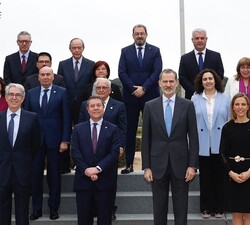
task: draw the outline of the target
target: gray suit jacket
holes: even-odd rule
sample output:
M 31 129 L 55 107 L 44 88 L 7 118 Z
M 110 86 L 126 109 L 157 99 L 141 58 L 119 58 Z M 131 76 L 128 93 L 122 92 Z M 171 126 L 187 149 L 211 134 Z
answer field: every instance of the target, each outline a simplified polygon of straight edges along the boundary
M 189 100 L 176 96 L 171 133 L 170 137 L 168 137 L 165 125 L 162 98 L 161 96 L 148 102 L 146 102 L 143 115 L 142 145 L 142 169 L 151 168 L 154 179 L 159 179 L 163 177 L 167 169 L 169 160 L 170 162 L 175 176 L 180 179 L 184 179 L 187 167 L 191 167 L 198 168 L 198 149 L 199 151 L 197 128 L 195 111 L 193 103 Z

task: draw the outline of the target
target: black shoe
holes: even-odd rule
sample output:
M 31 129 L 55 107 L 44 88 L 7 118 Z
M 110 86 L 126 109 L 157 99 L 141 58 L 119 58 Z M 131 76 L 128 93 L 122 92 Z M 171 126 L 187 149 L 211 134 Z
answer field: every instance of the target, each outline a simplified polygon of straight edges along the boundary
M 127 166 L 123 169 L 121 170 L 121 174 L 128 174 L 132 172 L 134 172 L 133 167 L 134 166 L 131 165 Z
M 66 174 L 71 173 L 71 169 L 69 168 L 67 169 L 63 169 L 61 170 L 61 174 Z
M 112 214 L 112 221 L 116 220 L 116 215 L 114 214 Z
M 33 211 L 31 215 L 30 216 L 30 220 L 33 220 L 31 221 L 36 220 L 40 217 L 42 217 L 42 212 L 40 211 Z
M 51 220 L 55 220 L 59 218 L 59 215 L 57 210 L 56 209 L 52 209 L 51 207 L 50 212 L 50 218 Z

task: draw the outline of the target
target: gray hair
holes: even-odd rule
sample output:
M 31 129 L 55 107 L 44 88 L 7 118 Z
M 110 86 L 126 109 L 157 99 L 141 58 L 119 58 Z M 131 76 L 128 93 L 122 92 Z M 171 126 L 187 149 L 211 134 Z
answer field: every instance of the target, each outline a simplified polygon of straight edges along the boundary
M 168 73 L 173 73 L 175 77 L 175 80 L 178 80 L 178 77 L 176 72 L 172 69 L 165 69 L 160 73 L 159 80 L 163 79 L 162 78 L 162 75 L 165 73 L 170 74 Z
M 28 35 L 30 38 L 31 41 L 31 37 L 30 33 L 29 33 L 26 31 L 21 31 L 17 36 L 17 40 L 19 40 L 19 36 L 24 35 Z
M 205 29 L 199 28 L 197 28 L 192 31 L 192 36 L 193 38 L 194 34 L 198 32 L 199 33 L 205 33 L 205 34 L 207 37 L 207 33 Z
M 107 83 L 110 89 L 111 87 L 111 81 L 109 79 L 105 78 L 96 78 L 96 81 L 94 83 L 94 88 L 96 88 L 97 84 L 101 81 L 107 82 Z
M 75 38 L 71 39 L 69 46 L 69 50 L 71 47 L 71 45 L 74 40 L 78 40 L 81 41 L 83 49 L 85 48 L 85 46 L 83 40 L 79 38 Z
M 10 90 L 10 88 L 14 87 L 19 89 L 21 92 L 21 94 L 24 98 L 25 96 L 25 91 L 24 87 L 20 84 L 16 83 L 12 83 L 8 84 L 5 88 L 5 95 L 8 95 Z

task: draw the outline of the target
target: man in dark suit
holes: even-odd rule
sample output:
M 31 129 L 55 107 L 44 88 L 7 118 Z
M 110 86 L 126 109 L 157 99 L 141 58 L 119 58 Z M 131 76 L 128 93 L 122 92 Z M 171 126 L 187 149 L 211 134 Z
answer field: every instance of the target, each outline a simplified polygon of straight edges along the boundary
M 91 83 L 91 77 L 92 71 L 94 64 L 94 62 L 82 56 L 84 49 L 84 42 L 79 38 L 74 38 L 70 41 L 69 48 L 72 54 L 72 57 L 68 59 L 59 62 L 58 71 L 57 73 L 63 76 L 66 89 L 68 93 L 69 97 L 71 111 L 72 119 L 72 125 L 77 124 L 79 119 L 79 114 L 81 103 L 81 97 L 83 94 L 84 89 L 87 84 Z M 70 172 L 70 151 L 67 151 L 62 154 L 62 173 L 66 173 Z
M 123 103 L 114 99 L 110 97 L 111 89 L 111 81 L 106 78 L 96 78 L 96 80 L 93 86 L 94 86 L 97 95 L 101 97 L 104 102 L 105 105 L 103 118 L 107 121 L 116 125 L 117 125 L 119 131 L 120 143 L 120 156 L 124 155 L 123 154 L 126 142 L 126 135 L 127 123 L 126 112 L 125 107 Z M 80 109 L 79 122 L 83 122 L 89 120 L 89 114 L 87 110 L 87 101 L 83 101 Z M 115 213 L 117 209 L 117 206 L 115 206 L 116 191 L 115 189 L 114 196 L 112 216 L 112 220 L 116 220 L 116 216 Z
M 159 82 L 163 95 L 145 104 L 143 117 L 142 140 L 142 168 L 144 171 L 144 179 L 152 184 L 153 200 L 154 225 L 167 225 L 167 219 L 168 209 L 169 187 L 171 182 L 171 187 L 175 220 L 175 225 L 187 225 L 188 195 L 188 183 L 195 177 L 195 170 L 198 166 L 198 151 L 199 147 L 195 112 L 193 103 L 189 100 L 179 97 L 174 93 L 178 84 L 177 76 L 176 72 L 170 69 L 162 70 Z
M 11 83 L 6 88 L 6 100 L 8 104 L 8 110 L 0 113 L 0 131 L 1 135 L 0 142 L 0 200 L 0 225 L 11 225 L 12 194 L 14 192 L 15 210 L 15 219 L 17 225 L 25 225 L 29 224 L 29 203 L 32 179 L 32 161 L 40 146 L 40 131 L 38 118 L 36 114 L 21 109 L 22 102 L 24 101 L 25 93 L 23 86 L 19 84 Z
M 30 47 L 32 42 L 31 37 L 29 33 L 25 31 L 22 31 L 18 34 L 17 39 L 17 43 L 19 47 L 19 51 L 8 56 L 6 56 L 4 65 L 4 69 L 3 73 L 6 84 L 13 83 L 18 83 L 24 85 L 26 77 L 30 75 L 38 72 L 38 70 L 36 66 L 36 63 L 37 53 L 30 51 Z
M 30 220 L 35 220 L 42 216 L 43 185 L 43 177 L 45 162 L 45 158 L 47 155 L 47 170 L 49 193 L 48 203 L 50 210 L 50 219 L 54 220 L 59 218 L 58 211 L 60 202 L 61 186 L 60 159 L 61 153 L 67 150 L 70 141 L 71 129 L 70 113 L 66 90 L 67 89 L 52 84 L 54 78 L 52 68 L 45 66 L 40 69 L 38 77 L 41 85 L 40 86 L 29 90 L 24 103 L 24 108 L 27 110 L 38 113 L 41 130 L 41 145 L 39 155 L 38 153 L 34 159 L 33 166 L 32 201 L 33 207 L 33 212 L 30 216 Z
M 76 198 L 78 221 L 78 225 L 93 225 L 94 220 L 93 207 L 95 204 L 97 211 L 97 224 L 106 225 L 111 225 L 112 221 L 111 219 L 113 203 L 113 195 L 116 184 L 116 178 L 117 162 L 119 154 L 119 138 L 118 129 L 115 125 L 103 120 L 104 106 L 102 99 L 98 96 L 91 96 L 87 103 L 88 112 L 90 116 L 90 120 L 76 125 L 72 137 L 72 154 L 76 167 L 74 183 L 74 190 L 76 193 Z
M 159 75 L 162 69 L 162 61 L 159 48 L 146 43 L 147 34 L 147 30 L 145 26 L 141 24 L 134 26 L 132 35 L 135 43 L 122 49 L 118 68 L 119 76 L 123 86 L 123 99 L 125 104 L 127 117 L 127 140 L 125 153 L 126 155 L 126 167 L 120 172 L 123 174 L 133 172 L 133 165 L 135 150 L 136 138 L 139 116 L 143 110 L 145 102 L 159 96 L 159 88 L 158 83 Z
M 198 73 L 202 70 L 207 68 L 215 70 L 222 80 L 224 76 L 224 69 L 220 53 L 210 50 L 206 48 L 207 38 L 206 30 L 198 28 L 192 32 L 192 41 L 194 46 L 194 50 L 182 56 L 180 61 L 179 70 L 179 78 L 181 86 L 185 89 L 185 98 L 190 99 L 194 93 L 194 81 Z M 201 64 L 199 61 L 199 56 L 202 60 Z
M 39 71 L 42 67 L 47 66 L 51 67 L 52 65 L 52 58 L 50 54 L 46 52 L 42 52 L 38 54 L 36 62 L 36 65 Z M 26 92 L 30 89 L 41 85 L 38 79 L 38 73 L 35 74 L 33 74 L 27 77 L 24 86 Z M 63 87 L 65 87 L 64 83 L 63 76 L 56 74 L 54 74 L 54 77 L 53 84 Z
M 69 95 L 70 104 L 71 106 L 72 120 L 73 124 L 78 124 L 80 106 L 81 104 L 80 98 L 83 94 L 84 86 L 91 83 L 91 77 L 92 71 L 94 64 L 94 62 L 82 56 L 84 49 L 84 44 L 82 40 L 78 38 L 75 38 L 70 41 L 69 48 L 72 54 L 71 58 L 59 62 L 58 71 L 57 73 L 63 76 L 64 80 L 65 86 Z

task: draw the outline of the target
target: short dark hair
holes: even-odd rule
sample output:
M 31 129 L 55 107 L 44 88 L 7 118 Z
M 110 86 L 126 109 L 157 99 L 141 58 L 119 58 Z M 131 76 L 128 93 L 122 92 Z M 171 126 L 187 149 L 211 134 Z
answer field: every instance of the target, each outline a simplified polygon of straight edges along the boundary
M 102 103 L 103 107 L 104 107 L 104 103 L 101 97 L 97 95 L 93 95 L 89 97 L 87 101 L 86 107 L 87 107 L 88 109 L 90 100 L 95 99 L 99 99 Z
M 224 88 L 222 84 L 222 81 L 218 74 L 212 69 L 205 69 L 203 70 L 197 75 L 195 80 L 194 83 L 194 87 L 197 94 L 199 94 L 203 92 L 204 88 L 202 84 L 202 79 L 204 74 L 209 72 L 210 73 L 213 75 L 215 82 L 215 89 L 219 92 L 223 93 L 224 92 Z
M 41 56 L 45 56 L 49 57 L 50 61 L 52 61 L 52 56 L 47 52 L 40 52 L 37 56 L 37 63 L 39 60 L 40 55 Z
M 135 28 L 144 28 L 146 34 L 147 34 L 147 30 L 146 26 L 141 24 L 138 24 L 134 26 L 132 31 L 134 35 L 134 32 Z

